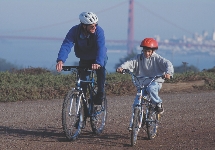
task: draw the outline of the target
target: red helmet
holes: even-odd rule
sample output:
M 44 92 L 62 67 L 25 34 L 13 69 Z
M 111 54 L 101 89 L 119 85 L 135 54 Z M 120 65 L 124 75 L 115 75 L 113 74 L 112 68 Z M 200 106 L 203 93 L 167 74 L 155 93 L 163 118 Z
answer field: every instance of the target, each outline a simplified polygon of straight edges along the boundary
M 140 47 L 150 48 L 154 50 L 157 50 L 158 49 L 158 45 L 157 41 L 153 38 L 145 38 L 141 43 Z

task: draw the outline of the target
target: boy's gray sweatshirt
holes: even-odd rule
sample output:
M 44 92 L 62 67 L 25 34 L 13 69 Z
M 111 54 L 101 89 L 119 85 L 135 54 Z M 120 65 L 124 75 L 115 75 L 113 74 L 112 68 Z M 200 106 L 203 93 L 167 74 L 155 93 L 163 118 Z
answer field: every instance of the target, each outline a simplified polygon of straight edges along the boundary
M 152 56 L 149 58 L 145 58 L 143 53 L 141 54 L 139 54 L 134 58 L 130 60 L 123 63 L 120 67 L 124 69 L 128 69 L 132 72 L 137 76 L 152 77 L 156 76 L 157 75 L 162 75 L 165 73 L 167 73 L 173 76 L 174 70 L 172 63 L 168 60 L 164 58 L 157 54 L 158 53 L 153 52 Z M 159 78 L 154 81 L 156 81 L 160 83 L 163 83 L 165 79 Z M 150 82 L 148 81 L 146 81 L 142 84 L 146 85 Z

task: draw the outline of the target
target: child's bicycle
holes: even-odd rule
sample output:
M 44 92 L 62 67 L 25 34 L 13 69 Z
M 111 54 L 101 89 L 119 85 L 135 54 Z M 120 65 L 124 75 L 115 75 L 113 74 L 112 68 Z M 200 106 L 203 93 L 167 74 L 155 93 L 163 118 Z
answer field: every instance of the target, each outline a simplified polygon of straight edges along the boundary
M 95 96 L 97 88 L 94 76 L 95 76 L 95 70 L 90 69 L 85 67 L 75 66 L 63 66 L 63 70 L 66 71 L 71 71 L 75 73 L 76 79 L 76 87 L 72 88 L 68 93 L 64 100 L 62 110 L 62 122 L 63 130 L 68 140 L 76 140 L 77 138 L 80 134 L 82 129 L 85 127 L 87 118 L 89 117 L 92 130 L 94 133 L 99 134 L 103 131 L 105 126 L 107 114 L 107 104 L 106 95 L 103 100 L 102 105 L 94 105 L 93 100 Z M 86 81 L 80 79 L 80 72 L 82 71 L 86 71 L 90 73 L 90 79 Z M 81 84 L 86 84 L 87 86 L 87 92 L 86 94 L 84 93 L 82 87 L 81 89 Z
M 140 104 L 141 105 L 136 105 L 133 110 L 132 129 L 130 130 L 131 134 L 131 146 L 133 146 L 137 143 L 137 139 L 138 133 L 141 128 L 142 127 L 146 127 L 147 135 L 150 140 L 154 138 L 156 136 L 160 118 L 160 114 L 155 111 L 155 107 L 152 103 L 150 95 L 147 93 L 146 88 L 157 78 L 164 77 L 163 75 L 158 75 L 154 77 L 142 77 L 136 76 L 131 72 L 127 69 L 123 69 L 123 74 L 127 73 L 131 75 L 133 84 L 137 87 L 137 95 L 139 96 Z M 149 84 L 145 87 L 141 84 L 139 79 L 142 79 L 142 84 L 146 79 L 150 79 L 150 80 Z M 143 92 L 146 92 L 148 96 L 144 96 L 142 90 L 146 90 Z

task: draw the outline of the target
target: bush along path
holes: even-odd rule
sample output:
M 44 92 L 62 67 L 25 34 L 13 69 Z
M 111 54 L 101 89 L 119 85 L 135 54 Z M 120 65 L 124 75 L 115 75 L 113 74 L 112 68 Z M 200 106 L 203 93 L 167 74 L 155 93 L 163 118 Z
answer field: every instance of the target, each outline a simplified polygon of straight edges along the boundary
M 75 86 L 75 76 L 72 74 L 67 74 L 53 73 L 45 69 L 37 68 L 29 68 L 27 69 L 17 70 L 9 72 L 0 72 L 0 101 L 4 102 L 9 101 L 16 101 L 33 100 L 42 99 L 46 100 L 55 99 L 63 99 L 69 90 Z M 136 90 L 131 81 L 130 76 L 116 73 L 107 74 L 106 83 L 106 91 L 107 95 L 133 95 L 136 91 Z M 175 74 L 173 79 L 164 81 L 167 83 L 171 83 L 175 84 L 176 83 L 196 81 L 202 80 L 206 81 L 204 85 L 198 85 L 194 86 L 195 89 L 208 90 L 215 90 L 215 71 L 208 70 L 210 71 L 198 72 L 200 73 L 189 72 L 181 74 Z

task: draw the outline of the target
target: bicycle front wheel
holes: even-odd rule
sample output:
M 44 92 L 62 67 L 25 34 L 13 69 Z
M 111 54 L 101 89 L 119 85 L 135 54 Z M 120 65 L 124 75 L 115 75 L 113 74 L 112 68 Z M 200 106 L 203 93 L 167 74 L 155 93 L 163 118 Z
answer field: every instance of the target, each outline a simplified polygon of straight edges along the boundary
M 103 100 L 102 105 L 94 105 L 93 108 L 93 112 L 91 118 L 90 116 L 91 127 L 93 132 L 97 134 L 101 134 L 103 131 L 106 123 L 107 115 L 107 102 L 106 95 L 105 95 Z
M 147 116 L 147 120 L 146 125 L 148 138 L 149 140 L 153 139 L 156 135 L 157 133 L 158 125 L 160 117 L 160 116 L 157 112 L 156 113 L 152 107 L 151 109 L 150 107 L 149 112 Z
M 141 113 L 139 108 L 135 107 L 137 108 L 134 108 L 134 112 L 133 121 L 131 135 L 131 146 L 134 146 L 137 142 L 137 136 L 140 129 L 141 120 L 140 122 L 141 118 L 139 117 L 141 116 L 140 113 Z
M 78 91 L 72 90 L 71 90 L 65 98 L 63 103 L 62 112 L 62 122 L 63 130 L 68 140 L 73 140 L 77 139 L 77 138 L 81 132 L 81 130 L 84 120 L 84 111 L 83 104 L 81 100 L 81 96 L 80 96 Z

